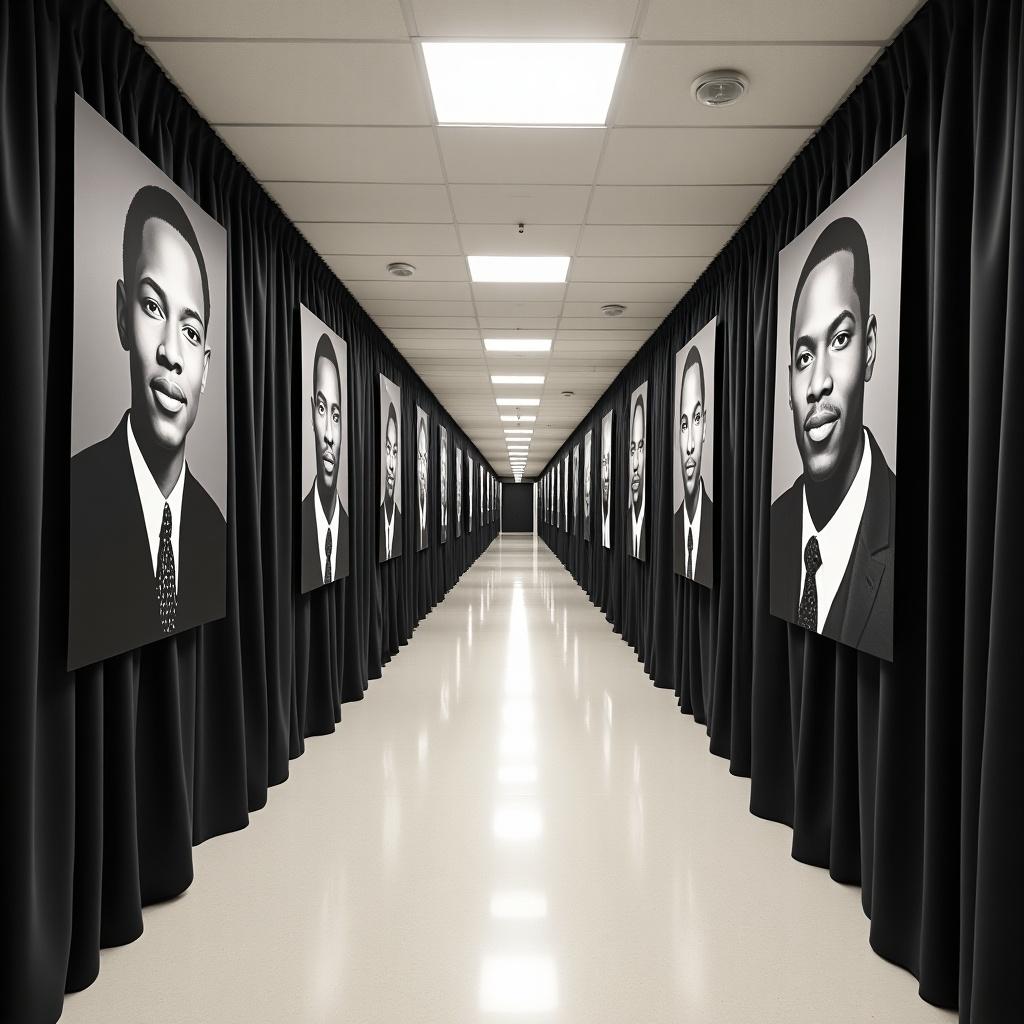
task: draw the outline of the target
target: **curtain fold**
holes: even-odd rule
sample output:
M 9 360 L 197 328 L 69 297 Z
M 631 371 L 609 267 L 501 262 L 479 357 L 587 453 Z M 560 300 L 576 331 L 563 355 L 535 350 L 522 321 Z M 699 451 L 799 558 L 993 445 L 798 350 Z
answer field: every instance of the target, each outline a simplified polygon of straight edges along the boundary
M 614 546 L 610 551 L 544 523 L 540 535 L 631 646 L 657 686 L 673 689 L 680 708 L 706 727 L 712 752 L 728 758 L 732 773 L 751 777 L 751 812 L 791 825 L 793 857 L 827 869 L 837 881 L 860 885 L 873 950 L 916 974 L 925 1000 L 959 1009 L 964 1024 L 998 1024 L 1024 1018 L 1024 874 L 1021 870 L 1019 732 L 1024 713 L 1018 651 L 1021 616 L 1015 586 L 1024 569 L 1019 510 L 1024 500 L 1024 428 L 1013 404 L 1024 377 L 1020 332 L 1024 257 L 1024 69 L 1021 0 L 931 0 L 910 22 L 858 87 L 800 154 L 745 224 L 548 464 L 553 468 L 610 408 L 615 411 Z M 905 134 L 908 140 L 900 357 L 895 660 L 890 665 L 771 617 L 769 610 L 769 523 L 778 252 Z M 671 543 L 671 359 L 716 314 L 720 319 L 716 382 L 716 581 L 711 592 L 673 575 Z M 647 460 L 650 469 L 648 561 L 631 558 L 625 513 L 626 417 L 630 392 L 644 379 L 650 380 Z
M 2 460 L 7 493 L 0 517 L 8 541 L 3 579 L 7 615 L 3 619 L 6 681 L 0 701 L 6 741 L 0 745 L 0 812 L 8 834 L 0 856 L 6 953 L 0 960 L 0 1021 L 47 1024 L 60 1016 L 63 992 L 87 987 L 98 975 L 100 947 L 129 943 L 142 932 L 142 906 L 180 894 L 192 882 L 192 846 L 244 826 L 303 750 L 305 737 L 333 732 L 346 701 L 358 700 L 427 614 L 495 536 L 491 525 L 415 552 L 413 515 L 405 517 L 404 556 L 382 567 L 376 561 L 378 450 L 376 400 L 379 372 L 402 384 L 406 481 L 412 481 L 416 403 L 449 432 L 450 453 L 457 444 L 486 466 L 479 452 L 307 243 L 101 0 L 13 0 L 0 6 L 0 215 L 3 261 L 0 298 L 9 312 L 8 387 L 0 418 L 8 440 Z M 66 672 L 71 349 L 73 94 L 79 93 L 228 230 L 229 281 L 227 618 L 71 674 Z M 294 390 L 298 303 L 306 305 L 347 339 L 350 387 L 351 573 L 346 581 L 300 596 L 298 584 L 298 439 Z

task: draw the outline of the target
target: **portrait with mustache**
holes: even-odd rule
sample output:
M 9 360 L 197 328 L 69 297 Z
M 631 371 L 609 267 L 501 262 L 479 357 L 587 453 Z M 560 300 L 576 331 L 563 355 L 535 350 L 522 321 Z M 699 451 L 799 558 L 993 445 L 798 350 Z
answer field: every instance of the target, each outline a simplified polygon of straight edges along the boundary
M 673 531 L 674 572 L 708 587 L 712 586 L 713 568 L 713 506 L 707 490 L 704 475 L 705 465 L 703 457 L 708 436 L 707 424 L 710 411 L 701 345 L 709 342 L 713 353 L 715 324 L 714 320 L 708 327 L 710 338 L 703 331 L 676 355 L 678 385 L 677 394 L 677 434 L 678 470 L 682 493 L 674 514 Z
M 402 520 L 400 488 L 400 422 L 399 415 L 400 389 L 381 374 L 380 379 L 380 398 L 383 417 L 381 432 L 381 447 L 383 476 L 382 485 L 383 492 L 379 512 L 379 561 L 385 561 L 402 554 Z
M 863 227 L 852 217 L 841 217 L 828 224 L 816 238 L 801 268 L 790 308 L 788 346 L 788 390 L 794 435 L 803 472 L 771 506 L 772 612 L 799 625 L 891 661 L 892 635 L 895 477 L 865 420 L 865 390 L 875 375 L 879 346 L 879 325 L 871 307 L 871 257 Z
M 299 582 L 303 593 L 349 575 L 349 519 L 341 494 L 344 483 L 341 479 L 345 438 L 346 406 L 340 366 L 334 342 L 322 323 L 307 310 L 302 309 L 302 344 L 304 352 L 315 343 L 310 384 L 309 411 L 315 463 L 314 480 L 300 507 L 302 556 Z
M 121 274 L 111 291 L 119 346 L 124 355 L 129 383 L 130 402 L 110 436 L 78 452 L 71 460 L 71 555 L 68 663 L 73 669 L 224 616 L 225 612 L 226 524 L 219 506 L 192 473 L 186 459 L 186 441 L 197 420 L 214 355 L 208 339 L 212 310 L 207 262 L 194 227 L 181 202 L 165 188 L 150 184 L 139 189 L 129 203 L 121 234 Z

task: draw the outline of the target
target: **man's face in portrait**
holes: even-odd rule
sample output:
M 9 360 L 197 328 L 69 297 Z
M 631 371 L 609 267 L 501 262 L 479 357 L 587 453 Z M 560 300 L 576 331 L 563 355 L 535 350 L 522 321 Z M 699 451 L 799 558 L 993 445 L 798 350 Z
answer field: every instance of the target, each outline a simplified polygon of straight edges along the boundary
M 426 427 L 421 420 L 417 443 L 417 469 L 418 487 L 420 504 L 425 506 L 427 494 L 428 463 Z
M 610 445 L 602 445 L 602 452 L 601 478 L 602 496 L 602 505 L 603 513 L 607 516 L 607 511 L 610 506 L 610 481 L 611 477 L 610 464 Z
M 813 483 L 827 481 L 839 469 L 849 467 L 862 442 L 864 386 L 871 378 L 876 351 L 876 325 L 874 316 L 863 309 L 854 284 L 854 256 L 848 251 L 838 251 L 816 265 L 807 276 L 795 306 L 792 328 L 791 364 L 789 370 L 790 396 L 795 434 L 805 473 Z
M 315 375 L 315 390 L 311 400 L 312 420 L 317 458 L 317 477 L 320 490 L 325 496 L 332 493 L 336 486 L 342 436 L 340 381 L 337 369 L 330 360 L 322 357 L 317 360 Z
M 197 416 L 201 394 L 205 387 L 210 357 L 206 342 L 205 306 L 202 275 L 196 253 L 175 227 L 153 216 L 143 224 L 139 254 L 132 279 L 117 282 L 116 313 L 121 346 L 129 353 L 132 425 L 137 435 L 171 451 L 181 448 Z
M 634 510 L 638 514 L 643 503 L 645 468 L 645 433 L 644 410 L 643 403 L 638 400 L 634 406 L 632 421 L 630 445 L 631 475 L 631 498 Z
M 442 444 L 441 450 L 440 475 L 440 485 L 442 506 L 445 507 L 447 503 L 447 454 L 446 445 Z
M 588 517 L 590 513 L 591 485 L 591 468 L 589 459 L 585 459 L 584 472 L 584 484 L 583 488 L 584 498 L 584 516 Z
M 705 408 L 700 369 L 697 363 L 691 363 L 684 374 L 680 391 L 679 442 L 680 465 L 686 498 L 692 502 L 698 493 L 701 476 L 702 453 L 706 434 Z
M 385 497 L 388 504 L 393 504 L 399 453 L 399 449 L 397 421 L 393 407 L 390 407 L 386 427 L 385 438 L 386 493 Z

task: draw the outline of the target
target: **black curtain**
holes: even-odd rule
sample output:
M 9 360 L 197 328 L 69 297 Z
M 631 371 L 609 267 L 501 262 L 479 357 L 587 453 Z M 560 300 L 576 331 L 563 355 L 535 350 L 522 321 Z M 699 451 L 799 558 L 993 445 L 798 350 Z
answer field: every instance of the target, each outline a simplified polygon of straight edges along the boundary
M 544 524 L 541 535 L 640 658 L 656 685 L 674 690 L 681 710 L 706 726 L 712 752 L 729 758 L 732 773 L 751 777 L 751 812 L 793 826 L 793 857 L 828 869 L 837 881 L 860 885 L 873 950 L 916 974 L 925 1000 L 960 1010 L 963 1022 L 997 1024 L 1024 1019 L 1024 885 L 1022 881 L 1020 732 L 1024 714 L 1018 646 L 1024 621 L 1015 587 L 1024 569 L 1024 423 L 1013 404 L 1024 381 L 1024 217 L 1024 68 L 1021 0 L 931 0 L 907 26 L 850 98 L 817 134 L 747 222 L 550 462 L 554 468 L 590 428 L 599 453 L 601 416 L 615 412 L 614 548 L 602 550 L 598 521 L 591 542 Z M 908 142 L 900 352 L 895 659 L 891 665 L 790 625 L 769 615 L 769 525 L 777 253 L 905 134 Z M 713 316 L 719 316 L 715 472 L 717 563 L 713 592 L 673 575 L 671 373 L 675 353 Z M 628 395 L 648 379 L 648 561 L 632 559 L 625 510 L 626 423 Z M 594 494 L 598 494 L 599 455 L 594 455 Z
M 404 477 L 412 494 L 416 403 L 429 412 L 433 445 L 439 423 L 449 429 L 449 481 L 456 444 L 487 466 L 479 452 L 297 231 L 100 0 L 11 0 L 0 6 L 0 216 L 3 260 L 0 299 L 8 320 L 6 396 L 0 407 L 4 434 L 2 532 L 7 539 L 4 566 L 2 727 L 0 808 L 6 836 L 0 855 L 5 953 L 0 959 L 0 1020 L 28 1024 L 56 1021 L 65 991 L 86 987 L 97 976 L 100 947 L 130 942 L 141 934 L 143 905 L 177 895 L 192 882 L 192 845 L 243 826 L 303 750 L 304 736 L 333 732 L 345 701 L 355 700 L 496 534 L 492 524 L 439 543 L 436 503 L 431 546 L 416 553 L 413 515 L 405 516 L 404 556 L 382 566 L 377 565 L 378 373 L 402 385 Z M 73 97 L 77 91 L 227 229 L 229 256 L 229 478 L 228 613 L 225 620 L 71 674 L 65 672 L 68 586 L 68 507 L 71 373 Z M 300 301 L 347 339 L 349 360 L 351 576 L 344 581 L 300 597 L 297 570 L 298 436 L 293 375 L 298 365 L 297 311 Z

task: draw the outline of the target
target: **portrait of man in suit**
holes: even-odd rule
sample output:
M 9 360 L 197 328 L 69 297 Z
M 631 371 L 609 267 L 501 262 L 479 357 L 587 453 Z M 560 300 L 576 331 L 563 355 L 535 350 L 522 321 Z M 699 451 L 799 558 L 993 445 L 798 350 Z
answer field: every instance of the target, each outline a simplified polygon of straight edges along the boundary
M 222 617 L 225 613 L 226 523 L 224 513 L 193 470 L 187 451 L 211 377 L 225 373 L 224 323 L 216 324 L 217 352 L 211 324 L 224 317 L 226 251 L 223 230 L 188 199 L 102 118 L 80 101 L 76 109 L 76 160 L 93 171 L 75 182 L 82 218 L 76 217 L 76 291 L 74 407 L 87 407 L 94 441 L 80 448 L 84 415 L 74 414 L 70 479 L 69 669 L 78 668 Z M 114 162 L 123 158 L 151 182 L 119 196 L 104 194 L 103 165 L 89 162 L 101 153 Z M 221 438 L 219 494 L 226 492 L 226 422 L 222 379 L 206 416 Z M 218 243 L 205 252 L 193 219 Z M 120 204 L 119 219 L 111 224 L 106 199 Z M 85 155 L 77 147 L 90 134 L 96 149 Z M 89 218 L 106 215 L 107 223 L 85 225 Z M 208 261 L 217 262 L 214 287 Z M 111 430 L 111 402 L 116 418 Z
M 802 472 L 771 506 L 771 612 L 791 622 L 887 660 L 892 660 L 893 577 L 896 479 L 865 417 L 867 390 L 877 382 L 883 324 L 874 311 L 872 255 L 864 228 L 853 216 L 838 216 L 819 228 L 800 269 L 790 303 L 786 307 L 788 329 L 778 342 L 786 347 L 789 410 Z M 899 278 L 883 282 L 883 286 L 899 289 Z
M 583 525 L 584 539 L 589 542 L 591 538 L 591 503 L 592 481 L 592 452 L 593 430 L 588 430 L 585 435 L 584 442 L 583 495 Z
M 467 531 L 472 533 L 473 527 L 473 458 L 467 453 Z
M 609 410 L 602 419 L 600 480 L 601 490 L 602 544 L 603 548 L 611 548 L 611 526 L 612 504 L 611 496 L 612 476 L 612 436 L 613 410 Z
M 633 557 L 639 560 L 646 560 L 646 524 L 645 520 L 646 504 L 646 407 L 647 382 L 643 383 L 631 395 L 630 410 L 630 428 L 628 456 L 629 480 L 629 513 L 631 548 Z
M 429 419 L 424 411 L 417 406 L 417 446 L 416 450 L 417 462 L 417 550 L 426 549 L 429 540 L 428 517 L 429 512 L 428 495 L 429 465 Z
M 579 533 L 579 518 L 578 514 L 579 492 L 579 470 L 580 448 L 578 444 L 573 447 L 572 458 L 572 526 L 574 535 Z
M 379 513 L 379 561 L 384 562 L 402 554 L 401 468 L 400 457 L 400 388 L 382 375 L 380 379 L 380 395 L 382 418 L 381 443 L 382 465 L 382 495 Z
M 448 506 L 448 465 L 447 450 L 448 436 L 446 428 L 439 426 L 439 446 L 440 452 L 439 473 L 440 525 L 440 542 L 444 544 L 447 540 L 449 511 Z
M 462 449 L 456 446 L 454 454 L 455 480 L 455 537 L 461 537 L 462 529 L 463 479 Z
M 711 389 L 713 385 L 713 367 L 716 320 L 712 320 L 690 343 L 676 354 L 676 423 L 675 510 L 673 520 L 674 572 L 710 588 L 713 582 L 713 503 L 708 491 L 707 482 L 713 470 L 710 442 Z M 705 352 L 708 365 L 705 373 Z
M 350 539 L 347 507 L 347 456 L 345 426 L 347 417 L 346 382 L 338 356 L 338 349 L 345 353 L 345 343 L 304 307 L 300 307 L 300 334 L 304 367 L 309 373 L 309 406 L 314 478 L 300 506 L 301 549 L 300 570 L 300 589 L 304 593 L 347 576 L 349 572 Z

